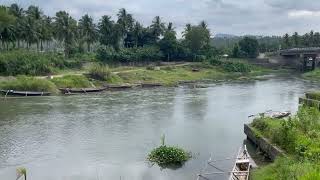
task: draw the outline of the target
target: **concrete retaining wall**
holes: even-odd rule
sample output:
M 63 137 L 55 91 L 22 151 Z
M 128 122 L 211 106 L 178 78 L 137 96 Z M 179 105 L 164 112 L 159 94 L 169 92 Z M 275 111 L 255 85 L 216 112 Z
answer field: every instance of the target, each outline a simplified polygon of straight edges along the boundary
M 253 130 L 248 124 L 244 124 L 244 132 L 247 136 L 247 139 L 253 143 L 262 151 L 267 154 L 268 157 L 273 161 L 275 160 L 277 156 L 283 155 L 285 154 L 284 151 L 277 147 L 271 144 L 269 140 L 263 137 L 257 137 Z

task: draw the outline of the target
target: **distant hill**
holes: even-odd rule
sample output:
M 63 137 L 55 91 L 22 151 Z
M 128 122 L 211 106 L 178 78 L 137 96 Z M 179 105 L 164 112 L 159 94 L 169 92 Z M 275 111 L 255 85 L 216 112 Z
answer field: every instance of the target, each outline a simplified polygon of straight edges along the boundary
M 237 36 L 235 35 L 229 34 L 219 33 L 215 35 L 214 34 L 214 38 L 232 38 Z

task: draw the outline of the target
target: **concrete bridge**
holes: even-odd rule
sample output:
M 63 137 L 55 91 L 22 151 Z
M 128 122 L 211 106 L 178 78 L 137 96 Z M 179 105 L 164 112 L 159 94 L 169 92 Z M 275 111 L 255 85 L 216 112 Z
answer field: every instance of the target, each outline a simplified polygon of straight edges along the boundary
M 287 64 L 294 65 L 301 70 L 304 71 L 314 70 L 319 64 L 320 60 L 320 47 L 310 47 L 308 48 L 294 48 L 290 49 L 282 50 L 279 51 L 279 54 L 286 63 Z

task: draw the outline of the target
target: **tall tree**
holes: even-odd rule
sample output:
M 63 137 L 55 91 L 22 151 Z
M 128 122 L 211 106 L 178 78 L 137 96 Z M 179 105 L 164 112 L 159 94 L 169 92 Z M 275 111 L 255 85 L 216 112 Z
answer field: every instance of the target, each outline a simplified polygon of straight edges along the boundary
M 16 20 L 16 21 L 14 25 L 15 32 L 14 30 L 16 40 L 18 45 L 18 48 L 20 48 L 20 43 L 24 38 L 24 34 L 25 36 L 23 29 L 25 27 L 23 27 L 25 19 L 25 13 L 23 9 L 24 8 L 18 7 L 20 6 L 16 4 L 12 4 L 9 9 L 10 13 L 15 16 Z
M 79 20 L 79 24 L 80 34 L 84 41 L 85 41 L 87 45 L 87 49 L 90 53 L 91 49 L 90 47 L 91 45 L 93 43 L 97 40 L 97 31 L 96 26 L 93 22 L 92 16 L 91 18 L 87 13 L 86 15 L 82 16 L 83 17 Z
M 283 38 L 283 44 L 284 48 L 290 48 L 291 46 L 290 37 L 288 33 L 286 33 Z
M 172 23 L 169 23 L 169 24 L 166 30 L 162 39 L 160 40 L 159 45 L 162 52 L 167 55 L 167 60 L 170 61 L 171 56 L 176 53 L 178 48 L 178 44 L 176 36 L 176 32 L 174 30 Z
M 132 15 L 128 13 L 127 13 L 126 9 L 122 8 L 123 9 L 120 9 L 117 15 L 118 17 L 117 23 L 120 24 L 116 27 L 118 27 L 122 35 L 123 42 L 125 47 L 131 46 L 130 45 L 132 40 L 131 37 L 128 37 L 129 32 L 131 32 L 133 28 L 134 24 L 134 20 Z
M 8 8 L 4 6 L 0 6 L 0 39 L 2 42 L 2 47 L 8 49 L 9 47 L 9 42 L 10 42 L 14 41 L 15 37 L 14 36 L 14 24 L 16 19 L 14 15 L 10 14 L 9 10 Z
M 161 20 L 160 16 L 156 16 L 153 20 L 151 25 L 150 28 L 152 34 L 154 38 L 154 42 L 155 41 L 159 40 L 160 36 L 163 35 L 165 29 L 165 25 Z
M 259 44 L 256 38 L 248 37 L 247 37 L 243 38 L 243 39 L 239 41 L 239 46 L 241 51 L 245 53 L 246 56 L 250 58 L 254 58 L 258 56 L 259 52 Z
M 292 40 L 294 47 L 299 47 L 300 45 L 300 38 L 298 32 L 295 32 L 292 36 Z
M 185 42 L 187 46 L 191 51 L 194 55 L 196 55 L 204 48 L 209 46 L 210 34 L 209 30 L 205 28 L 204 28 L 200 25 L 196 26 L 191 26 L 190 29 L 187 29 L 187 30 L 184 36 L 185 38 Z M 188 28 L 188 26 L 186 27 Z
M 138 22 L 136 22 L 133 29 L 133 34 L 135 47 L 136 47 L 140 46 L 138 45 L 143 46 L 143 43 L 141 41 L 143 37 L 143 26 Z
M 77 21 L 72 18 L 67 12 L 63 11 L 60 11 L 56 13 L 55 22 L 54 21 L 55 34 L 56 38 L 62 42 L 63 42 L 64 46 L 64 48 L 65 56 L 69 56 L 71 52 L 71 50 L 75 42 L 77 33 Z
M 99 38 L 99 42 L 104 45 L 107 46 L 112 45 L 111 40 L 112 42 L 112 37 L 111 37 L 114 24 L 114 22 L 112 21 L 110 16 L 104 15 L 100 20 L 98 24 L 98 29 L 100 37 Z

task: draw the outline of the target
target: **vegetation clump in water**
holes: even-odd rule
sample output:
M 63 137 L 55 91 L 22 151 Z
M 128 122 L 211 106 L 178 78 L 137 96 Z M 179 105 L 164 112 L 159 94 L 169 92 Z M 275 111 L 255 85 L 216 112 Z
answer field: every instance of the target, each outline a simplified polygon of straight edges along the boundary
M 151 153 L 149 154 L 147 159 L 152 163 L 156 163 L 157 164 L 161 167 L 166 168 L 164 167 L 178 166 L 182 166 L 185 162 L 191 158 L 191 157 L 190 153 L 187 152 L 181 148 L 172 146 L 168 146 L 164 144 L 164 135 L 162 138 L 162 144 L 158 147 L 151 151 Z

